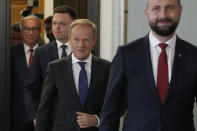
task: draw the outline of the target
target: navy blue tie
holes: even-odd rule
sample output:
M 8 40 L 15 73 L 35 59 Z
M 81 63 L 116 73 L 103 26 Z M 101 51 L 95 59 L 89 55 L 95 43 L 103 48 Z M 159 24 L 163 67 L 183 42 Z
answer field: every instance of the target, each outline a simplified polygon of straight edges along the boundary
M 78 89 L 79 93 L 78 91 L 80 100 L 82 106 L 83 106 L 86 100 L 88 89 L 88 81 L 86 72 L 85 68 L 85 64 L 87 63 L 84 62 L 78 62 L 79 66 L 80 64 L 81 69 L 79 74 Z

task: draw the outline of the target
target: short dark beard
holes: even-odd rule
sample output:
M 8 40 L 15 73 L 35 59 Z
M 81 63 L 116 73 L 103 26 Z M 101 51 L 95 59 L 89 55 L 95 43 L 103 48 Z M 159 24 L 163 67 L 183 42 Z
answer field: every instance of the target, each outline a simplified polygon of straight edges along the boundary
M 157 34 L 161 36 L 168 36 L 175 32 L 176 29 L 178 25 L 178 22 L 176 22 L 170 19 L 166 18 L 164 19 L 157 20 L 153 23 L 154 22 L 150 22 L 150 26 L 153 31 Z M 166 22 L 170 22 L 173 24 L 171 26 L 161 27 L 157 26 L 159 22 L 163 22 L 162 21 Z

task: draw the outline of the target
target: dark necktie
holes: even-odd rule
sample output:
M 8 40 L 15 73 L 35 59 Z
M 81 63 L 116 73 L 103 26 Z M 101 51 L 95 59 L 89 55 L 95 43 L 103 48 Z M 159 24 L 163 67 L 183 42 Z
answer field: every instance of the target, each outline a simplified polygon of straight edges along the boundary
M 68 47 L 66 45 L 62 45 L 60 46 L 62 49 L 62 53 L 61 58 L 62 58 L 67 56 L 65 49 Z
M 80 64 L 81 69 L 79 74 L 78 89 L 79 93 L 78 91 L 80 100 L 82 107 L 84 105 L 86 100 L 88 89 L 88 81 L 86 72 L 85 68 L 85 64 L 87 63 L 84 62 L 78 62 L 79 66 Z
M 163 104 L 168 88 L 169 84 L 168 75 L 168 64 L 166 52 L 165 49 L 166 51 L 167 44 L 162 43 L 158 45 L 160 46 L 160 47 L 162 51 L 161 51 L 158 62 L 158 66 L 157 79 L 157 87 L 160 99 Z
M 29 68 L 32 61 L 34 49 L 30 48 L 29 50 L 30 54 L 30 55 L 28 64 Z

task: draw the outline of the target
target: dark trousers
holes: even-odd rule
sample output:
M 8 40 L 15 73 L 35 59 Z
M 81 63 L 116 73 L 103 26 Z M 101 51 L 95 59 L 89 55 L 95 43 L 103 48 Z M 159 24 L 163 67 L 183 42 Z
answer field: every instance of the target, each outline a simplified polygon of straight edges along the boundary
M 27 123 L 26 123 L 22 125 L 12 125 L 11 127 L 11 131 L 34 131 L 34 127 L 33 122 L 29 122 Z

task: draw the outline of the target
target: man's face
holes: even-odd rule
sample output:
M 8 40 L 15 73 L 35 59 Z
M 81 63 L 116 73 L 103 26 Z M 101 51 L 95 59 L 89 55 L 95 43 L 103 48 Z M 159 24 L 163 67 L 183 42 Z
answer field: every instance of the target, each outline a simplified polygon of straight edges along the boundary
M 51 41 L 54 40 L 54 36 L 52 30 L 52 23 L 47 23 L 43 26 L 45 26 L 45 30 L 47 38 Z
M 58 40 L 63 43 L 66 43 L 68 40 L 68 33 L 69 27 L 72 21 L 72 20 L 69 14 L 67 13 L 55 13 L 53 16 L 52 25 L 52 29 L 54 37 Z
M 24 43 L 31 47 L 32 47 L 37 44 L 38 41 L 40 36 L 40 29 L 39 24 L 37 20 L 33 18 L 28 18 L 30 19 L 26 19 L 23 21 L 22 30 L 22 35 Z
M 22 38 L 21 33 L 20 31 L 11 31 L 11 45 L 21 43 L 22 42 Z
M 148 2 L 147 9 L 145 9 L 145 13 L 148 19 L 150 26 L 152 30 L 152 31 L 161 36 L 168 36 L 174 33 L 179 22 L 182 10 L 182 6 L 178 5 L 178 1 L 176 0 L 148 0 Z
M 70 44 L 72 48 L 72 52 L 76 58 L 80 60 L 84 60 L 88 58 L 92 49 L 95 44 L 96 40 L 96 38 L 93 34 L 93 32 L 91 28 L 91 27 L 84 25 L 78 25 L 74 26 L 72 30 L 70 36 L 71 34 L 70 39 Z

